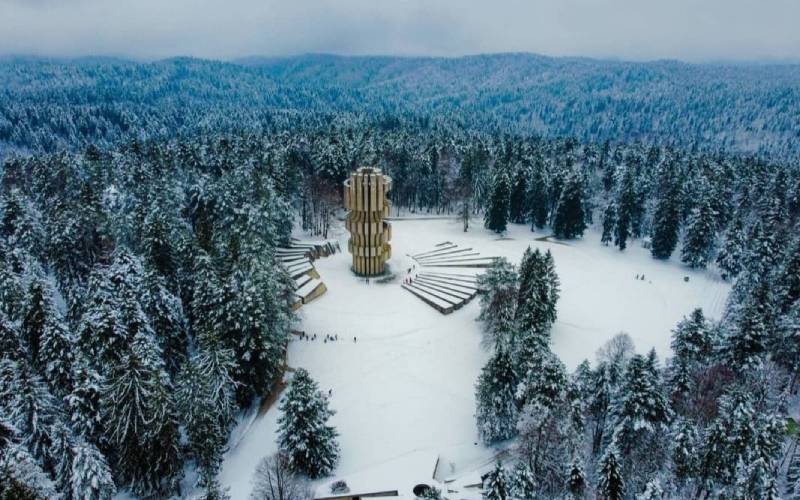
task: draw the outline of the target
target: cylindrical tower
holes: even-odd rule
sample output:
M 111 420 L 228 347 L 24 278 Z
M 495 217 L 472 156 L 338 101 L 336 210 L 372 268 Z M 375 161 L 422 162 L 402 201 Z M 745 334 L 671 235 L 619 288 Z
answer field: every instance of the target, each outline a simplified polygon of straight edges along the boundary
M 391 238 L 391 225 L 382 219 L 389 215 L 391 205 L 387 195 L 391 187 L 391 178 L 383 174 L 379 168 L 361 167 L 344 182 L 344 207 L 348 210 L 345 225 L 351 236 L 348 242 L 348 249 L 353 257 L 352 269 L 357 275 L 370 276 L 380 275 L 384 272 L 385 262 L 391 258 L 391 248 L 389 242 Z

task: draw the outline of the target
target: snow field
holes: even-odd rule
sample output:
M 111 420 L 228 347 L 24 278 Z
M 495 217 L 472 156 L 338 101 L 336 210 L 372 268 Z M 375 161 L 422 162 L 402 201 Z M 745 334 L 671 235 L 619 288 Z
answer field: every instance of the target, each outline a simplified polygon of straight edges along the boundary
M 306 368 L 324 392 L 331 390 L 331 407 L 338 412 L 331 420 L 338 430 L 342 456 L 336 476 L 346 476 L 413 452 L 431 452 L 440 454 L 439 474 L 445 477 L 473 474 L 498 451 L 479 444 L 474 421 L 474 384 L 490 353 L 483 347 L 477 299 L 446 317 L 401 288 L 400 283 L 413 262 L 407 255 L 423 252 L 446 240 L 481 253 L 482 257 L 504 256 L 517 265 L 527 245 L 552 251 L 562 288 L 557 320 L 552 330 L 553 350 L 571 370 L 584 359 L 594 360 L 596 349 L 621 330 L 631 335 L 640 353 L 655 347 L 662 362 L 669 353 L 670 329 L 695 307 L 702 307 L 710 318 L 720 317 L 730 287 L 711 271 L 693 272 L 676 261 L 657 262 L 635 241 L 623 252 L 600 244 L 599 234 L 590 230 L 581 241 L 538 241 L 544 234 L 531 232 L 528 227 L 512 225 L 503 239 L 483 229 L 477 220 L 466 234 L 456 219 L 409 219 L 393 221 L 393 258 L 388 262 L 398 277 L 391 283 L 366 282 L 350 273 L 350 255 L 345 251 L 314 262 L 329 291 L 300 311 L 300 328 L 309 335 L 318 334 L 315 342 L 293 338 L 289 347 L 289 366 Z M 262 457 L 276 452 L 277 404 L 262 417 L 237 429 L 219 477 L 235 500 L 248 498 L 253 470 Z M 346 249 L 347 233 L 338 226 L 334 235 Z M 338 335 L 338 341 L 324 342 L 325 334 Z

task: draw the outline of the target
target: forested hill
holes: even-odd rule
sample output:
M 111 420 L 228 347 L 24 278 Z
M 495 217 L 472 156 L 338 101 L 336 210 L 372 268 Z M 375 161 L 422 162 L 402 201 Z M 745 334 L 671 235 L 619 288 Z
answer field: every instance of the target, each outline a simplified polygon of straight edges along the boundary
M 405 119 L 427 126 L 450 127 L 552 136 L 571 136 L 583 141 L 641 142 L 674 145 L 682 148 L 757 153 L 775 160 L 800 159 L 800 65 L 692 65 L 669 61 L 638 63 L 548 57 L 526 54 L 502 54 L 455 58 L 348 57 L 313 55 L 273 59 L 251 59 L 230 63 L 180 58 L 148 63 L 106 59 L 59 61 L 13 58 L 0 61 L 0 154 L 11 149 L 52 151 L 94 143 L 102 146 L 135 137 L 146 138 L 224 129 L 281 128 L 369 120 L 385 128 Z

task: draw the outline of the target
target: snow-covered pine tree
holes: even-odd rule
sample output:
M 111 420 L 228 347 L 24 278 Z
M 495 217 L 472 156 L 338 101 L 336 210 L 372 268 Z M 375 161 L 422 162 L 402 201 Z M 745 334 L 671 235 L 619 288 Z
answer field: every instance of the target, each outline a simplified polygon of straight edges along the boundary
M 660 382 L 653 357 L 645 358 L 635 354 L 628 363 L 621 388 L 612 402 L 611 409 L 613 435 L 611 439 L 618 456 L 624 463 L 623 474 L 628 485 L 633 491 L 639 491 L 643 479 L 659 471 L 667 457 L 664 448 L 667 444 L 662 442 L 671 416 L 671 411 Z
M 603 213 L 601 244 L 608 246 L 614 239 L 614 229 L 616 226 L 616 204 L 611 200 L 606 207 Z
M 701 309 L 697 308 L 689 316 L 682 319 L 673 331 L 671 345 L 674 355 L 671 361 L 669 377 L 669 382 L 672 394 L 680 394 L 690 389 L 691 372 L 698 366 L 703 366 L 709 359 L 713 352 L 713 345 L 710 327 Z
M 338 435 L 334 427 L 328 425 L 328 420 L 335 413 L 328 406 L 328 401 L 319 391 L 318 386 L 305 369 L 300 368 L 295 371 L 286 394 L 283 398 L 279 407 L 281 414 L 278 420 L 278 443 L 281 451 L 287 455 L 291 469 L 312 478 L 322 477 L 330 473 L 338 462 L 340 450 L 336 439 Z
M 52 310 L 52 306 L 47 287 L 42 278 L 38 276 L 33 276 L 27 290 L 27 294 L 24 298 L 23 315 L 20 327 L 20 333 L 27 347 L 31 362 L 40 367 L 39 355 L 45 323 Z
M 530 176 L 530 173 L 525 164 L 521 163 L 515 165 L 513 179 L 509 196 L 509 221 L 515 223 L 526 223 L 528 209 L 527 204 L 526 193 L 528 189 L 527 183 Z
M 209 338 L 209 333 L 203 333 L 200 340 L 200 350 L 185 366 L 179 380 L 177 403 L 181 416 L 181 421 L 185 426 L 190 448 L 200 470 L 201 485 L 208 490 L 213 489 L 214 482 L 222 460 L 222 456 L 236 408 L 235 397 L 235 383 L 232 377 L 235 366 L 232 351 L 223 347 L 221 342 L 214 338 Z
M 724 241 L 717 256 L 716 262 L 724 279 L 734 279 L 741 272 L 747 243 L 747 238 L 742 217 L 738 211 L 735 217 L 731 223 L 725 234 Z
M 622 474 L 622 468 L 618 458 L 618 453 L 614 446 L 610 444 L 599 463 L 600 469 L 598 476 L 597 495 L 600 500 L 624 500 L 626 492 L 624 480 Z
M 699 439 L 696 426 L 690 421 L 686 419 L 680 418 L 674 422 L 673 426 L 672 451 L 671 455 L 672 461 L 673 475 L 679 484 L 684 484 L 696 475 L 698 463 L 698 443 Z
M 618 168 L 617 176 L 617 189 L 615 207 L 614 228 L 613 232 L 614 236 L 614 243 L 621 251 L 626 248 L 628 238 L 632 235 L 634 222 L 638 219 L 637 196 L 635 182 L 635 169 L 633 165 L 625 165 Z
M 557 303 L 559 296 L 559 285 L 558 278 L 555 272 L 552 256 L 549 251 L 543 255 L 538 248 L 532 251 L 529 247 L 523 255 L 519 272 L 519 286 L 515 318 L 521 336 L 535 335 L 542 336 L 545 345 L 549 344 L 549 328 L 556 319 Z
M 485 219 L 485 227 L 497 233 L 501 233 L 506 230 L 509 214 L 510 190 L 510 181 L 506 169 L 502 167 L 496 167 L 497 171 L 493 174 L 488 210 L 487 208 Z
M 576 458 L 572 462 L 568 469 L 566 484 L 567 491 L 573 500 L 583 499 L 586 491 L 586 477 L 580 460 Z
M 72 370 L 74 359 L 75 340 L 68 330 L 66 324 L 58 311 L 55 307 L 51 307 L 45 319 L 41 336 L 41 341 L 37 363 L 42 374 L 49 384 L 54 394 L 60 396 L 68 394 L 73 389 Z
M 141 249 L 144 262 L 148 268 L 156 270 L 171 285 L 175 287 L 178 267 L 177 258 L 177 251 L 173 248 L 174 240 L 171 222 L 167 213 L 161 205 L 154 203 L 148 212 L 143 222 L 141 237 Z
M 800 370 L 800 299 L 792 307 L 779 321 L 777 327 L 777 338 L 772 349 L 775 360 L 785 368 L 792 376 L 790 387 L 794 387 Z
M 0 258 L 0 313 L 4 314 L 10 321 L 17 321 L 21 320 L 24 313 L 25 305 L 25 291 L 18 275 L 13 269 L 9 259 L 4 256 Z
M 710 328 L 701 308 L 697 308 L 692 311 L 689 317 L 685 317 L 681 320 L 673 331 L 673 335 L 671 347 L 676 356 L 687 361 L 705 361 L 712 353 L 713 346 Z
M 164 369 L 152 331 L 144 325 L 138 325 L 143 327 L 134 334 L 131 343 L 120 356 L 120 361 L 113 366 L 108 379 L 104 386 L 101 400 L 104 432 L 104 437 L 115 449 L 115 470 L 123 484 L 129 485 L 134 492 L 140 495 L 171 495 L 175 490 L 181 467 L 178 445 L 178 425 L 171 385 Z
M 775 295 L 778 302 L 779 311 L 785 313 L 800 301 L 800 234 L 795 238 L 789 250 L 786 255 L 787 256 L 779 270 L 776 277 L 776 290 Z
M 536 498 L 536 481 L 529 467 L 522 461 L 518 461 L 510 474 L 509 481 L 509 500 L 532 500 Z
M 11 500 L 38 500 L 59 498 L 59 494 L 49 476 L 42 469 L 38 462 L 24 446 L 12 442 L 0 455 L 0 498 Z
M 60 411 L 57 402 L 42 379 L 29 365 L 26 360 L 13 361 L 8 359 L 0 359 L 0 409 L 19 434 L 22 443 L 46 470 L 52 470 L 59 458 L 55 456 L 54 437 L 56 426 L 60 421 Z
M 480 297 L 481 311 L 479 317 L 494 344 L 500 346 L 510 347 L 515 327 L 514 320 L 518 290 L 518 275 L 514 266 L 504 258 L 498 258 L 486 272 L 478 276 L 478 285 L 485 292 Z
M 700 184 L 700 199 L 692 211 L 687 222 L 687 226 L 681 253 L 681 261 L 693 268 L 705 268 L 711 260 L 715 248 L 716 232 L 716 221 L 717 215 L 710 198 L 711 194 L 708 182 L 703 178 Z
M 680 228 L 681 184 L 674 171 L 675 164 L 663 165 L 659 177 L 659 189 L 656 200 L 655 211 L 653 215 L 651 239 L 651 255 L 657 259 L 669 259 L 678 242 Z
M 54 461 L 52 472 L 56 487 L 68 499 L 71 492 L 71 472 L 74 456 L 74 437 L 70 429 L 63 422 L 59 422 L 54 425 L 52 446 Z
M 476 384 L 476 420 L 480 437 L 487 443 L 491 443 L 511 438 L 516 434 L 517 410 L 515 395 L 516 386 L 518 381 L 511 358 L 506 350 L 500 346 L 484 368 Z
M 786 491 L 790 498 L 795 497 L 800 498 L 800 449 L 795 445 L 794 451 L 789 460 L 786 475 Z
M 148 317 L 150 324 L 161 347 L 167 370 L 172 375 L 176 374 L 186 358 L 187 345 L 186 322 L 181 301 L 168 289 L 166 279 L 153 268 L 146 267 L 142 285 L 143 293 L 140 299 L 143 308 Z
M 531 225 L 531 230 L 542 229 L 547 223 L 549 208 L 548 190 L 549 190 L 547 175 L 544 163 L 541 158 L 537 157 L 531 160 L 531 177 L 528 183 L 528 191 L 527 195 L 529 210 L 529 218 Z
M 584 205 L 584 191 L 583 187 L 584 183 L 582 175 L 577 171 L 571 171 L 566 176 L 559 200 L 556 206 L 553 223 L 553 231 L 557 238 L 570 239 L 582 236 L 586 226 L 586 217 Z
M 648 481 L 645 486 L 644 491 L 636 495 L 636 500 L 660 500 L 664 498 L 665 493 L 660 481 L 656 478 Z
M 76 443 L 73 450 L 74 454 L 71 464 L 71 472 L 70 481 L 72 498 L 76 500 L 110 500 L 116 493 L 116 487 L 112 477 L 112 473 L 103 455 L 91 444 L 79 439 Z
M 744 372 L 755 368 L 761 365 L 767 350 L 773 314 L 772 310 L 773 302 L 771 285 L 764 280 L 754 283 L 754 288 L 741 304 L 733 305 L 733 321 L 727 325 L 727 332 L 722 341 L 721 352 L 725 360 L 729 362 L 731 368 Z
M 485 500 L 510 500 L 510 486 L 508 477 L 501 461 L 497 461 L 494 468 L 483 478 L 482 487 L 482 498 Z
M 97 443 L 102 433 L 101 399 L 104 379 L 80 356 L 72 368 L 73 389 L 64 399 L 67 416 L 76 435 L 81 436 L 90 443 Z

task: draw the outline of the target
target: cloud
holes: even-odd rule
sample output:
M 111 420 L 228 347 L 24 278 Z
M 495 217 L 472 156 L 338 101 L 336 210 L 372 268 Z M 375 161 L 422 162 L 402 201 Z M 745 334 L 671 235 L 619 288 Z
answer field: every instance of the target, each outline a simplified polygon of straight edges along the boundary
M 712 60 L 800 60 L 800 0 L 547 0 L 312 0 L 0 0 L 0 53 L 57 56 L 113 55 L 148 59 L 184 55 L 225 59 L 253 55 L 287 55 L 311 52 L 350 54 L 450 55 L 519 51 L 547 54 L 636 59 L 674 58 L 693 61 Z

